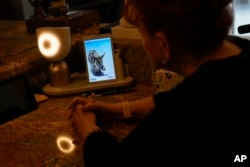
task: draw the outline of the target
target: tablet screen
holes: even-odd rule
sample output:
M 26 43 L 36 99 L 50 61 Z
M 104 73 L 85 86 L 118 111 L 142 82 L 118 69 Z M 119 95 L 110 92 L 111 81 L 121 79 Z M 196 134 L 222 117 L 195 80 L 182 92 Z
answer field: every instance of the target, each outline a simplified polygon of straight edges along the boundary
M 110 34 L 101 34 L 99 35 L 86 37 L 83 41 L 83 47 L 87 70 L 89 83 L 92 83 L 107 82 L 116 80 L 116 72 L 114 59 L 114 55 L 112 39 Z

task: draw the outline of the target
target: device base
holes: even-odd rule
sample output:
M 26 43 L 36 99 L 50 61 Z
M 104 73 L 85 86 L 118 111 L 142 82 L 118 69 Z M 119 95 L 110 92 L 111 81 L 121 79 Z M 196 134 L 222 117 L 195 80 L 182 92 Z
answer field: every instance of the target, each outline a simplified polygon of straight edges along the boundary
M 126 77 L 123 79 L 115 80 L 117 81 L 99 83 L 95 84 L 92 84 L 88 83 L 86 74 L 75 74 L 71 76 L 70 82 L 68 85 L 61 87 L 53 87 L 49 84 L 46 84 L 43 88 L 43 92 L 48 95 L 55 96 L 61 96 L 75 94 L 79 94 L 91 91 L 101 90 L 103 89 L 114 88 L 125 87 L 131 85 L 133 81 L 133 78 L 131 77 Z

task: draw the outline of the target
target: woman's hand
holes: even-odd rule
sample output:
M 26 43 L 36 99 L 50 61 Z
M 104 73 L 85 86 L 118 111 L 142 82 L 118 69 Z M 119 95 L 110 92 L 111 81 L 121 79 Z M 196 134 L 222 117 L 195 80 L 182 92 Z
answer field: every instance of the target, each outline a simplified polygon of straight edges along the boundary
M 141 99 L 140 99 L 133 101 L 129 101 L 128 103 L 124 102 L 112 103 L 107 103 L 95 101 L 94 96 L 90 96 L 88 99 L 80 97 L 74 98 L 71 102 L 69 107 L 70 109 L 74 108 L 77 104 L 82 104 L 82 107 L 83 111 L 91 111 L 95 113 L 99 120 L 105 121 L 119 119 L 124 119 L 125 115 L 124 111 L 127 111 L 128 108 L 130 113 L 132 117 L 135 118 L 141 119 L 148 115 L 155 106 L 154 101 L 152 96 Z M 123 105 L 126 104 L 128 105 Z
M 82 106 L 82 110 L 85 111 L 91 111 L 95 113 L 99 120 L 112 120 L 115 118 L 123 118 L 123 115 L 121 103 L 107 103 L 95 101 L 94 96 L 92 95 L 87 98 L 79 97 L 74 98 L 71 102 L 69 106 L 70 111 L 71 110 L 75 108 L 77 104 L 81 104 Z M 71 114 L 70 117 L 72 117 Z
M 82 106 L 83 108 L 82 104 L 77 104 L 74 108 L 74 109 L 70 111 L 71 113 L 72 125 L 75 129 L 78 135 L 84 140 L 86 139 L 86 138 L 90 133 L 100 129 L 96 124 L 96 117 L 94 113 L 90 111 L 83 111 Z
M 91 95 L 87 98 L 77 97 L 72 100 L 69 105 L 68 109 L 70 110 L 74 110 L 74 109 L 78 104 L 82 104 L 83 106 L 88 104 L 89 103 L 95 103 L 94 95 Z M 70 116 L 71 118 L 71 115 Z

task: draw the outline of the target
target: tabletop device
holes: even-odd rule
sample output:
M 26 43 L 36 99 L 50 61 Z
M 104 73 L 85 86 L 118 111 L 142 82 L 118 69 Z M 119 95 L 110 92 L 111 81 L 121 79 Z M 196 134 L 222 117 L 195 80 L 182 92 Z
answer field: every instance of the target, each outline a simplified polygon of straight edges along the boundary
M 113 88 L 119 88 L 128 86 L 133 82 L 133 78 L 125 75 L 124 65 L 121 56 L 120 49 L 114 49 L 113 46 L 112 35 L 109 33 L 106 34 L 102 34 L 86 36 L 81 40 L 79 44 L 83 54 L 85 62 L 82 63 L 86 68 L 86 72 L 82 73 L 79 72 L 71 74 L 69 84 L 59 87 L 54 87 L 49 84 L 45 85 L 43 88 L 44 93 L 48 95 L 57 96 L 82 93 L 91 91 L 102 90 Z
M 24 76 L 20 76 L 13 78 L 3 81 L 0 82 L 0 124 L 1 124 L 16 118 L 22 115 L 32 111 L 36 109 L 38 105 L 34 96 L 33 92 L 29 83 L 26 77 Z
M 95 36 L 86 38 L 82 41 L 82 45 L 83 51 L 85 58 L 86 68 L 88 76 L 88 81 L 90 84 L 102 82 L 106 82 L 115 81 L 117 80 L 117 76 L 115 66 L 114 52 L 113 51 L 112 40 L 110 36 L 108 35 L 102 35 L 98 36 Z

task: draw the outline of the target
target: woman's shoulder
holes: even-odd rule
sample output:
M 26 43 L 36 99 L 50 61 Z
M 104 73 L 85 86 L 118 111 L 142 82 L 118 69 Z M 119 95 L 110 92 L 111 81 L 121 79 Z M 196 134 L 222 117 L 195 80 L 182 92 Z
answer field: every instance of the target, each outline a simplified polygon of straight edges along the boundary
M 236 36 L 230 35 L 228 36 L 227 36 L 226 40 L 227 40 L 235 44 L 243 49 L 250 48 L 250 39 L 244 38 L 246 37 Z

